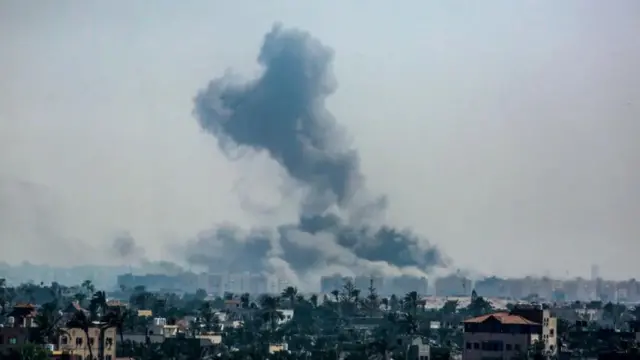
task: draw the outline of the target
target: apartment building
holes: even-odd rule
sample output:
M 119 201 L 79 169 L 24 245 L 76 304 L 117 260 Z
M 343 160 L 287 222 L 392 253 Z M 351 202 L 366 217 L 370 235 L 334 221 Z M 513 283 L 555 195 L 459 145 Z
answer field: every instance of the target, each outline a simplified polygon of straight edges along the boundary
M 19 351 L 21 347 L 30 341 L 30 333 L 32 329 L 36 324 L 34 320 L 37 312 L 35 306 L 30 304 L 22 304 L 20 305 L 16 305 L 8 315 L 6 324 L 2 327 L 0 327 L 0 358 L 10 354 L 15 351 Z
M 453 274 L 448 276 L 437 278 L 435 282 L 435 290 L 437 296 L 470 296 L 472 291 L 472 284 L 471 280 L 465 277 L 458 274 Z
M 464 346 L 462 358 L 464 360 L 510 359 L 526 352 L 531 345 L 541 337 L 542 325 L 531 321 L 521 316 L 504 312 L 500 312 L 469 319 L 464 322 Z
M 510 358 L 527 351 L 534 342 L 539 341 L 543 343 L 545 353 L 552 355 L 557 354 L 557 319 L 551 315 L 550 310 L 534 305 L 521 305 L 516 307 L 510 312 L 500 312 L 469 319 L 464 322 L 464 331 L 465 348 L 463 354 L 463 359 L 485 359 Z
M 65 334 L 60 336 L 58 346 L 60 351 L 71 355 L 72 360 L 82 360 L 89 359 L 91 353 L 96 359 L 100 351 L 100 346 L 101 332 L 99 326 L 94 326 L 88 329 L 88 336 L 81 328 L 72 328 L 64 329 Z M 103 346 L 104 360 L 116 360 L 116 344 L 117 334 L 115 326 L 103 330 Z
M 545 351 L 549 354 L 554 356 L 557 352 L 557 318 L 552 315 L 550 310 L 544 308 L 540 305 L 535 305 L 521 304 L 512 309 L 511 314 L 518 315 L 528 320 L 542 325 L 541 332 L 541 339 L 545 346 Z

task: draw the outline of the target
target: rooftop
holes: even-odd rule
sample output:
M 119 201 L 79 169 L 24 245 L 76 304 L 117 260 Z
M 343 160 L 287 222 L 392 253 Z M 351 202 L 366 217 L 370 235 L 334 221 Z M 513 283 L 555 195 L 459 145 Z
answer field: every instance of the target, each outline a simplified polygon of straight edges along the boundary
M 464 321 L 465 324 L 474 323 L 482 323 L 492 318 L 498 321 L 503 324 L 522 325 L 541 325 L 537 323 L 530 321 L 523 317 L 518 315 L 514 315 L 507 312 L 500 312 L 496 313 L 490 314 L 468 319 Z

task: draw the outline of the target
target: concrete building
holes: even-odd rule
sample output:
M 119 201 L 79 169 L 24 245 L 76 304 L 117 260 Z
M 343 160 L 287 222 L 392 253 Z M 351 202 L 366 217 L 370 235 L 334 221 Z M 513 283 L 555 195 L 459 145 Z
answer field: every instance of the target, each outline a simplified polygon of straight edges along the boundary
M 321 293 L 328 294 L 335 290 L 341 291 L 347 279 L 339 274 L 335 274 L 330 276 L 322 276 L 320 281 Z
M 545 346 L 545 350 L 549 354 L 554 356 L 557 352 L 557 318 L 552 315 L 550 310 L 544 308 L 540 305 L 518 305 L 512 309 L 511 314 L 520 316 L 528 320 L 542 325 L 540 336 Z
M 436 279 L 435 284 L 435 290 L 437 296 L 470 296 L 472 289 L 472 282 L 467 278 L 458 274 L 454 274 Z
M 30 333 L 32 328 L 36 326 L 34 319 L 37 313 L 34 305 L 29 304 L 15 305 L 13 309 L 7 316 L 7 323 L 0 328 L 0 358 L 10 354 L 15 351 L 19 351 L 21 347 L 30 341 Z
M 464 360 L 505 359 L 510 359 L 526 352 L 531 345 L 541 337 L 542 325 L 531 321 L 521 316 L 504 312 L 486 315 L 466 320 L 464 323 L 464 346 L 462 358 Z
M 463 354 L 463 360 L 471 359 L 502 358 L 509 359 L 527 351 L 536 341 L 540 341 L 543 345 L 545 353 L 552 356 L 557 354 L 557 319 L 551 315 L 550 310 L 534 305 L 518 305 L 510 312 L 500 312 L 469 319 L 464 322 L 464 334 L 465 346 Z
M 426 295 L 428 290 L 428 282 L 427 278 L 423 277 L 419 277 L 403 275 L 391 279 L 386 287 L 387 294 L 395 294 L 400 296 L 410 292 L 415 291 L 421 295 Z
M 95 326 L 88 329 L 88 337 L 84 330 L 77 328 L 71 328 L 63 329 L 65 334 L 60 336 L 58 346 L 61 351 L 68 354 L 77 359 L 89 359 L 90 352 L 97 359 L 100 351 L 100 346 L 101 332 L 99 326 Z M 116 348 L 117 334 L 115 326 L 103 330 L 102 347 L 105 360 L 116 360 Z

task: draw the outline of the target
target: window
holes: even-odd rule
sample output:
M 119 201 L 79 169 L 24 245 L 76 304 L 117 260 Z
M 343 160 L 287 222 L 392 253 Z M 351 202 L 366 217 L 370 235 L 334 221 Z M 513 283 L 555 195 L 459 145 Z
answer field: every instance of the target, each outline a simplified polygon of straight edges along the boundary
M 113 339 L 111 337 L 107 337 L 105 341 L 107 347 L 109 347 L 113 345 Z
M 477 342 L 473 344 L 474 349 L 476 349 L 476 350 L 480 348 L 479 342 L 478 344 Z
M 13 345 L 17 344 L 17 338 L 15 337 L 9 337 L 9 344 Z
M 514 346 L 514 350 L 519 351 L 521 350 L 521 346 L 519 344 L 515 344 Z
M 506 344 L 505 347 L 506 347 L 506 351 L 511 351 L 512 349 L 512 344 Z
M 468 342 L 466 344 L 466 349 L 471 349 L 472 347 L 472 343 Z
M 550 329 L 550 335 L 548 336 L 553 337 L 554 336 L 555 330 L 554 329 Z
M 81 337 L 77 337 L 76 340 L 76 346 L 81 346 L 83 343 L 83 339 Z
M 62 345 L 66 345 L 68 342 L 68 338 L 66 336 L 62 336 L 61 339 L 61 343 Z
M 91 338 L 90 336 L 89 341 L 90 346 L 92 346 L 93 348 L 95 341 L 95 340 L 92 336 Z

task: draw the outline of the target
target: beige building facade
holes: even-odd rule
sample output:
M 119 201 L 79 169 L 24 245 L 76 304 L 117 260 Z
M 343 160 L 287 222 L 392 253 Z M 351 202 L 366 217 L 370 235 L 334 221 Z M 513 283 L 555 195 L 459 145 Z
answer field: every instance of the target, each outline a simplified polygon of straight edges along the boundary
M 97 359 L 100 351 L 100 329 L 98 326 L 89 328 L 88 337 L 84 330 L 77 328 L 64 329 L 66 333 L 59 338 L 59 349 L 64 352 L 72 355 L 72 360 L 92 360 Z M 103 346 L 104 360 L 116 360 L 116 346 L 117 334 L 115 326 L 102 330 L 104 331 L 103 340 Z M 90 354 L 95 358 L 91 359 Z

